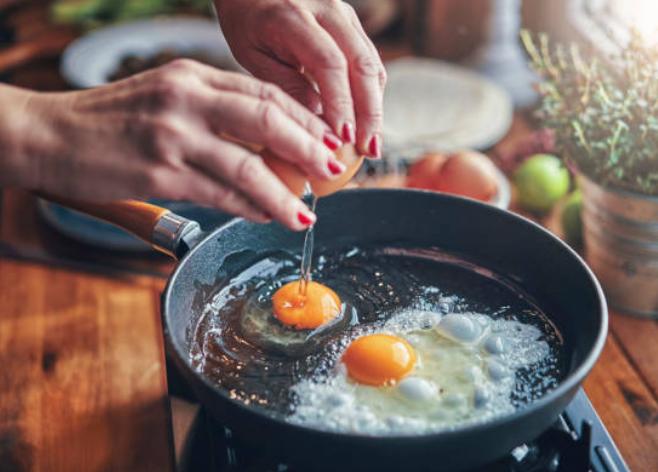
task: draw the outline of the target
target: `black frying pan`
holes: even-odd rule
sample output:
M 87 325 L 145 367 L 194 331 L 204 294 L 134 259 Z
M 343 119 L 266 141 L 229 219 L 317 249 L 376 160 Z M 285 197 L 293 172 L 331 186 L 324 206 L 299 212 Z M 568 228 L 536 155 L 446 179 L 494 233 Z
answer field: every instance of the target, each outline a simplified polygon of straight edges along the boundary
M 300 252 L 304 235 L 292 232 L 276 224 L 258 225 L 237 219 L 209 234 L 202 234 L 196 223 L 147 205 L 131 203 L 84 205 L 75 202 L 59 201 L 124 227 L 180 259 L 162 297 L 163 320 L 167 352 L 201 402 L 217 420 L 245 439 L 276 455 L 314 470 L 368 470 L 385 471 L 412 470 L 455 471 L 479 466 L 505 455 L 517 445 L 532 440 L 549 427 L 570 401 L 594 364 L 604 344 L 607 328 L 607 310 L 603 293 L 593 274 L 575 252 L 543 228 L 515 214 L 469 199 L 421 191 L 376 189 L 343 191 L 319 201 L 316 246 L 318 251 L 354 246 L 393 245 L 414 248 L 440 248 L 449 252 L 467 255 L 470 260 L 511 280 L 538 302 L 564 337 L 567 375 L 556 389 L 513 414 L 488 422 L 451 431 L 420 436 L 376 437 L 324 432 L 287 423 L 266 414 L 255 407 L 232 401 L 225 392 L 191 368 L 188 359 L 187 329 L 191 319 L 210 295 L 198 287 L 211 286 L 243 268 L 229 255 L 245 251 L 264 253 L 279 249 Z

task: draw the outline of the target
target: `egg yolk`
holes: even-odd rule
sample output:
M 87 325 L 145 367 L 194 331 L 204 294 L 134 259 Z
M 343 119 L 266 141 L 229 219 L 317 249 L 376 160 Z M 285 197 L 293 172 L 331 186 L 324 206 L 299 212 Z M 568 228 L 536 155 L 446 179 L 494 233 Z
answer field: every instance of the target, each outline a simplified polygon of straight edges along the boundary
M 375 386 L 390 385 L 399 381 L 403 378 L 412 370 L 417 358 L 413 348 L 404 340 L 395 336 L 386 334 L 376 334 L 361 337 L 352 342 L 348 347 L 342 357 L 344 363 L 351 378 L 360 383 Z
M 284 324 L 292 326 L 296 329 L 313 329 L 326 325 L 336 318 L 341 312 L 341 301 L 337 294 L 326 286 L 310 281 L 306 287 L 306 293 L 300 293 L 300 280 L 288 283 L 275 292 L 272 298 L 274 315 Z

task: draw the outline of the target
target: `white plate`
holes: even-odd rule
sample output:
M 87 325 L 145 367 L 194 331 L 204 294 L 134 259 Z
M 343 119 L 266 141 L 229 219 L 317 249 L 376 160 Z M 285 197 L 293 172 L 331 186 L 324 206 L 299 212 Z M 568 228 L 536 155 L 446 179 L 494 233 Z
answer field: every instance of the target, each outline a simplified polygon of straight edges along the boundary
M 150 20 L 118 25 L 95 31 L 82 37 L 74 42 L 64 51 L 59 70 L 66 81 L 71 85 L 78 88 L 87 88 L 100 86 L 108 83 L 107 77 L 116 69 L 122 59 L 128 55 L 149 56 L 168 48 L 181 53 L 201 51 L 220 60 L 227 60 L 235 62 L 225 39 L 216 21 L 196 18 L 170 18 Z
M 465 68 L 432 59 L 404 58 L 386 63 L 388 79 L 384 103 L 385 120 L 383 133 L 385 152 L 400 155 L 412 160 L 426 151 L 436 151 L 451 152 L 463 149 L 486 149 L 498 142 L 509 129 L 513 115 L 513 104 L 507 92 L 493 82 Z

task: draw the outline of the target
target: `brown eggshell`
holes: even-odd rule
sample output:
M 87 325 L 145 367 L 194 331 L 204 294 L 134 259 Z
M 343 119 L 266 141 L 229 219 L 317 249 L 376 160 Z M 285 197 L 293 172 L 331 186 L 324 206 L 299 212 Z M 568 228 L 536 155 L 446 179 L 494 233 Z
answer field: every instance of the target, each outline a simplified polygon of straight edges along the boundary
M 280 158 L 267 149 L 260 153 L 264 162 L 285 185 L 289 188 L 291 192 L 300 197 L 303 195 L 306 183 L 306 177 L 304 174 L 298 167 L 291 163 Z
M 341 189 L 349 182 L 359 169 L 363 161 L 364 157 L 359 155 L 353 145 L 346 143 L 343 147 L 335 152 L 337 159 L 347 167 L 346 171 L 335 178 L 331 180 L 308 179 L 313 193 L 318 197 L 323 197 L 331 194 Z M 268 150 L 264 150 L 261 155 L 265 163 L 294 194 L 300 197 L 303 195 L 304 190 L 307 179 L 303 171 L 293 164 L 280 158 Z
M 352 179 L 363 163 L 364 157 L 358 153 L 354 145 L 346 143 L 343 147 L 335 152 L 337 159 L 347 167 L 346 171 L 331 180 L 309 179 L 310 186 L 314 194 L 318 197 L 323 197 L 331 194 L 341 189 Z
M 474 151 L 463 151 L 450 156 L 441 168 L 440 174 L 436 182 L 436 190 L 443 192 L 464 196 L 488 202 L 497 192 L 497 181 L 495 167 L 485 155 Z
M 439 153 L 428 153 L 410 166 L 407 179 L 406 186 L 412 188 L 435 190 L 440 173 L 442 167 L 448 158 L 445 154 Z

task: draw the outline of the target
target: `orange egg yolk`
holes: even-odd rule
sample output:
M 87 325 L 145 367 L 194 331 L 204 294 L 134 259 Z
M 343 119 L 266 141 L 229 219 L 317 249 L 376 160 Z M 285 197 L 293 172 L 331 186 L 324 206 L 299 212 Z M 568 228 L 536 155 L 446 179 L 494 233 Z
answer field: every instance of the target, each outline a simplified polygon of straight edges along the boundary
M 396 383 L 406 376 L 413 368 L 417 358 L 413 348 L 404 340 L 395 336 L 386 334 L 375 334 L 358 338 L 349 345 L 342 357 L 344 363 L 351 378 L 360 383 L 374 386 L 389 385 Z
M 336 318 L 341 312 L 341 301 L 337 294 L 326 286 L 310 281 L 306 287 L 306 293 L 300 293 L 300 280 L 288 283 L 275 292 L 272 298 L 274 315 L 284 324 L 292 326 L 296 329 L 313 329 L 326 325 Z

